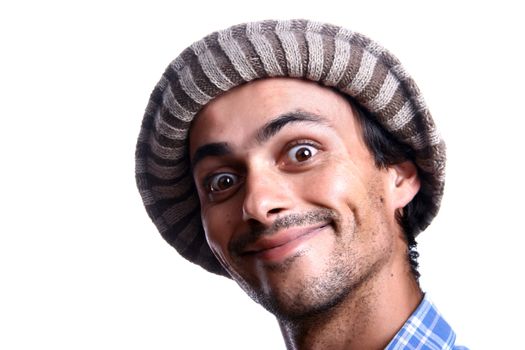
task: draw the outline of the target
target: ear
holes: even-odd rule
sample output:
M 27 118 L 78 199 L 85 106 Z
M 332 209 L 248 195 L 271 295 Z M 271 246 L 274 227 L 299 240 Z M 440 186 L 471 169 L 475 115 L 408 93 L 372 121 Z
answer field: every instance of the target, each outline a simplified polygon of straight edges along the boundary
M 390 176 L 390 186 L 392 198 L 392 204 L 394 205 L 394 209 L 401 209 L 407 205 L 415 196 L 418 192 L 421 186 L 417 168 L 412 161 L 406 161 L 401 163 L 389 166 L 388 169 Z

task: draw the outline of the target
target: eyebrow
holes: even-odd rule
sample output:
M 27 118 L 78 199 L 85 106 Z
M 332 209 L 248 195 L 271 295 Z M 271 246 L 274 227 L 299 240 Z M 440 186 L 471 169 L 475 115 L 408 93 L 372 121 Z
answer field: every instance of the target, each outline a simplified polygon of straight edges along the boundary
M 261 144 L 267 141 L 281 130 L 285 126 L 292 123 L 305 122 L 312 122 L 320 124 L 327 125 L 327 120 L 318 115 L 308 112 L 300 110 L 295 111 L 280 115 L 266 124 L 257 132 L 256 139 L 260 145 Z
M 192 172 L 198 162 L 207 157 L 217 157 L 227 155 L 232 153 L 230 146 L 224 142 L 214 143 L 206 144 L 198 148 L 195 152 L 192 158 L 191 164 Z
M 328 121 L 324 118 L 318 115 L 308 112 L 300 110 L 286 113 L 278 116 L 261 127 L 257 132 L 255 137 L 258 143 L 262 144 L 268 141 L 272 137 L 276 135 L 281 129 L 287 125 L 294 123 L 307 122 L 311 122 L 324 125 L 329 125 Z M 231 147 L 225 142 L 219 142 L 206 144 L 197 148 L 192 158 L 191 165 L 192 171 L 200 161 L 207 157 L 218 157 L 233 154 Z

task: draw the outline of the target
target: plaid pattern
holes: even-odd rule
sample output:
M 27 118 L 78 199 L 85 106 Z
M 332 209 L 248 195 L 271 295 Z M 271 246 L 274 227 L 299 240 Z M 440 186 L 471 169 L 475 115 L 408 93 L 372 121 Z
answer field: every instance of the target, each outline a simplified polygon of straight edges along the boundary
M 465 347 L 455 345 L 456 334 L 444 319 L 429 298 L 425 295 L 421 303 L 402 328 L 396 335 L 385 349 L 386 350 L 408 349 L 435 350 L 445 349 L 446 350 L 469 350 Z

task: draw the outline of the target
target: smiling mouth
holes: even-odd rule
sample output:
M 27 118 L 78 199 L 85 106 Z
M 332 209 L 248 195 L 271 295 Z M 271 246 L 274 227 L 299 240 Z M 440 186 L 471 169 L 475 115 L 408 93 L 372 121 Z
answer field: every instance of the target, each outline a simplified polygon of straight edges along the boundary
M 277 233 L 268 237 L 263 237 L 253 244 L 248 245 L 245 250 L 241 253 L 241 256 L 250 257 L 267 262 L 277 262 L 282 261 L 291 256 L 298 255 L 303 248 L 304 243 L 324 230 L 329 224 L 324 222 L 323 224 L 309 227 L 300 227 L 288 229 Z

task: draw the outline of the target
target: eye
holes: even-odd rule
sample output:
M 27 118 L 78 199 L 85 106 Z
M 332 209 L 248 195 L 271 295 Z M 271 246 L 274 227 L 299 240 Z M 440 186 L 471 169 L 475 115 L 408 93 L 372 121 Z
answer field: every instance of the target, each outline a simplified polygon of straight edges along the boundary
M 308 144 L 300 144 L 295 146 L 290 149 L 289 150 L 287 154 L 289 158 L 290 159 L 294 162 L 302 162 L 306 161 L 312 157 L 318 152 L 318 148 Z
M 213 175 L 208 179 L 207 183 L 207 187 L 210 192 L 216 192 L 225 191 L 237 184 L 239 179 L 237 175 L 230 173 L 219 173 Z

